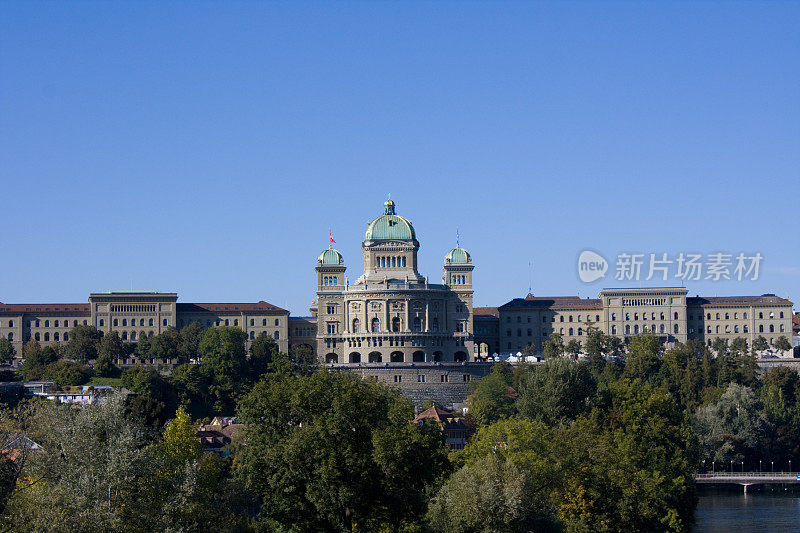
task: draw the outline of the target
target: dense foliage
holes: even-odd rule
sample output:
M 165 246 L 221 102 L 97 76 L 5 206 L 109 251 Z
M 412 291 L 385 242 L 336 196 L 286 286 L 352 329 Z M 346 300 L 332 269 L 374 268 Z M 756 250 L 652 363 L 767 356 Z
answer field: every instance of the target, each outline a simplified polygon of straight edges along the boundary
M 43 448 L 0 457 L 0 531 L 106 530 L 111 531 L 363 531 L 686 531 L 691 527 L 696 499 L 693 476 L 698 469 L 786 469 L 800 458 L 800 381 L 796 371 L 781 366 L 761 373 L 746 341 L 678 344 L 667 351 L 656 337 L 646 334 L 631 338 L 627 345 L 592 328 L 579 350 L 555 335 L 545 342 L 546 362 L 535 365 L 496 365 L 488 376 L 472 385 L 467 403 L 471 440 L 464 450 L 449 453 L 437 426 L 411 424 L 412 404 L 398 392 L 376 382 L 320 369 L 308 349 L 282 354 L 271 336 L 261 335 L 245 351 L 246 339 L 238 328 L 201 328 L 197 324 L 124 344 L 115 333 L 100 336 L 87 327 L 65 346 L 26 343 L 21 377 L 51 379 L 62 386 L 83 383 L 94 376 L 118 377 L 125 391 L 97 404 L 78 408 L 40 401 L 25 401 L 0 413 L 0 439 L 5 444 L 23 434 Z M 221 456 L 202 453 L 195 433 L 199 420 L 236 413 L 245 426 Z M 178 360 L 171 373 L 158 368 L 137 366 L 120 371 L 113 362 L 128 356 Z

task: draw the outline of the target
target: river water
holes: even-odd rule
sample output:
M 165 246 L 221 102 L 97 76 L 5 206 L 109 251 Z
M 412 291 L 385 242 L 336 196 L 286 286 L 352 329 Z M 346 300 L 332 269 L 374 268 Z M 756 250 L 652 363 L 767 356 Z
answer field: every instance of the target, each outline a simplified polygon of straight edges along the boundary
M 756 492 L 751 492 L 745 495 L 742 491 L 726 491 L 700 490 L 698 504 L 695 514 L 696 525 L 692 531 L 698 533 L 749 532 L 753 531 L 766 532 L 800 532 L 800 492 L 781 491 L 776 488 L 773 492 L 766 488 Z

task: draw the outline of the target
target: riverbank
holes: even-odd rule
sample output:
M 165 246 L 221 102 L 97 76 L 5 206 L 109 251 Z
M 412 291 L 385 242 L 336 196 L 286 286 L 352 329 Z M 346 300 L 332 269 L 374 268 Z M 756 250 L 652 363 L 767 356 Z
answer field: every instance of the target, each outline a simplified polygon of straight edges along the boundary
M 744 494 L 742 490 L 710 489 L 700 489 L 698 505 L 695 514 L 695 525 L 693 533 L 713 533 L 746 532 L 761 530 L 773 532 L 793 532 L 800 531 L 800 492 L 796 489 L 781 490 L 777 485 L 770 487 L 761 487 L 757 490 Z

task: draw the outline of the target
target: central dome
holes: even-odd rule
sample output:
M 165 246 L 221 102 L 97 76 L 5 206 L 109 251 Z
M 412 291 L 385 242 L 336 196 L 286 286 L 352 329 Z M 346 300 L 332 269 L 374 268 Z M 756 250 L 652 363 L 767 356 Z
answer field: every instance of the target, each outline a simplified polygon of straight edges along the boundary
M 395 203 L 389 198 L 384 204 L 384 214 L 375 219 L 369 223 L 365 236 L 365 241 L 376 240 L 415 240 L 415 233 L 411 222 L 403 217 L 395 214 Z

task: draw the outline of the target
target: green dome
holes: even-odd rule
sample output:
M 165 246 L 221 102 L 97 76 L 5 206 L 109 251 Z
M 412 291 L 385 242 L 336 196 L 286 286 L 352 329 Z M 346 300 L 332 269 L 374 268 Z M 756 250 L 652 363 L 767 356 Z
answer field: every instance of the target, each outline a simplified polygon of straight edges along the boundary
M 325 250 L 320 254 L 318 258 L 318 262 L 323 265 L 338 265 L 343 264 L 343 258 L 341 254 L 335 249 L 330 248 Z
M 411 222 L 403 217 L 395 214 L 395 203 L 389 198 L 384 204 L 384 214 L 369 223 L 365 236 L 365 240 L 387 240 L 391 239 L 406 240 L 415 240 L 415 233 Z
M 369 225 L 365 235 L 365 240 L 393 239 L 406 240 L 415 240 L 415 233 L 411 222 L 401 216 L 392 214 L 393 215 L 383 215 L 372 221 Z
M 445 264 L 467 264 L 471 263 L 471 257 L 469 253 L 465 250 L 459 247 L 457 247 L 448 252 L 445 258 Z

